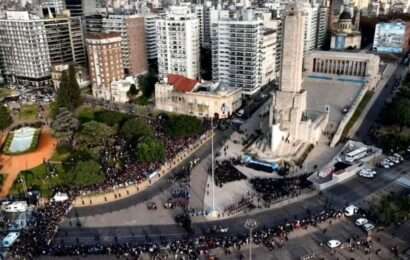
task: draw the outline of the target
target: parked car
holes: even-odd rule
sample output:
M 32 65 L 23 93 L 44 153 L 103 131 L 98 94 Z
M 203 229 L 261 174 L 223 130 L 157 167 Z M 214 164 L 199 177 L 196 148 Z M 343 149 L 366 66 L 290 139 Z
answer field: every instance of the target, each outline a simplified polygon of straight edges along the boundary
M 358 213 L 359 209 L 357 206 L 353 205 L 350 205 L 344 209 L 344 212 L 345 216 L 352 216 Z
M 342 243 L 338 240 L 329 240 L 327 243 L 328 247 L 331 248 L 336 248 L 340 246 L 341 244 Z
M 363 225 L 362 228 L 367 232 L 368 232 L 374 229 L 375 227 L 374 225 L 370 223 L 367 223 Z
M 157 208 L 157 206 L 155 202 L 148 202 L 147 205 L 147 209 L 150 210 L 156 210 Z
M 368 220 L 365 218 L 358 218 L 355 222 L 356 225 L 359 226 L 363 226 L 363 225 L 368 223 Z

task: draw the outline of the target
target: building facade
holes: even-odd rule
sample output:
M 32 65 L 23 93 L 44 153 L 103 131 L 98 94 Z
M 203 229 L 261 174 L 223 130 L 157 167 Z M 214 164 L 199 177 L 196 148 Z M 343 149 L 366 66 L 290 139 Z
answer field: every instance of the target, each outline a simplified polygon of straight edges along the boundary
M 190 115 L 198 117 L 209 117 L 227 118 L 241 106 L 242 102 L 241 90 L 238 88 L 233 88 L 225 87 L 220 83 L 209 82 L 201 83 L 198 81 L 183 77 L 184 76 L 169 74 L 167 78 L 162 82 L 156 84 L 155 91 L 155 107 L 159 110 L 175 113 Z
M 398 20 L 385 23 L 377 23 L 375 33 L 373 44 L 373 49 L 380 53 L 396 53 L 398 54 L 405 53 L 409 50 L 410 46 L 410 23 L 401 20 Z
M 198 18 L 192 13 L 190 8 L 186 6 L 172 6 L 156 22 L 158 65 L 159 75 L 160 79 L 165 77 L 169 74 L 175 74 L 184 76 L 188 78 L 195 79 L 199 78 L 200 66 L 200 46 L 199 37 L 200 31 Z
M 341 50 L 348 49 L 360 49 L 361 45 L 361 34 L 359 30 L 360 17 L 360 13 L 356 13 L 353 17 L 350 10 L 348 10 L 345 6 L 345 10 L 340 14 L 339 18 L 335 27 L 332 31 L 331 42 L 331 49 Z
M 335 80 L 369 83 L 372 87 L 379 81 L 380 77 L 379 69 L 380 67 L 380 57 L 374 54 L 362 53 L 341 52 L 339 51 L 335 52 L 331 51 L 313 51 L 305 58 L 304 67 L 304 72 L 308 77 L 319 78 L 327 78 Z
M 52 65 L 73 63 L 85 65 L 86 61 L 85 48 L 83 33 L 83 27 L 81 18 L 77 17 L 71 17 L 60 15 L 58 17 L 42 18 L 32 15 L 27 12 L 22 11 L 20 12 L 7 12 L 7 19 L 0 19 L 0 29 L 1 33 L 0 38 L 2 43 L 0 48 L 3 70 L 9 82 L 27 85 L 48 85 L 50 81 Z
M 122 50 L 122 56 L 123 66 L 126 71 L 126 74 L 137 75 L 144 73 L 148 70 L 145 44 L 144 17 L 133 15 L 115 15 L 113 14 L 103 19 L 103 30 L 105 33 L 116 32 L 120 33 L 122 40 L 121 44 Z
M 147 58 L 150 63 L 157 63 L 158 55 L 157 48 L 158 50 L 157 43 L 156 21 L 157 20 L 158 20 L 160 16 L 156 14 L 148 14 L 144 16 L 145 36 L 146 52 Z
M 220 14 L 219 17 L 212 21 L 211 31 L 212 53 L 212 79 L 228 86 L 241 88 L 244 95 L 253 95 L 263 86 L 275 79 L 276 37 L 276 31 L 273 24 L 261 14 L 255 13 L 250 9 L 234 14 L 237 16 L 231 17 Z
M 90 76 L 92 84 L 92 92 L 94 97 L 106 100 L 111 101 L 113 96 L 111 86 L 112 82 L 120 80 L 124 78 L 124 71 L 122 59 L 122 52 L 121 45 L 122 39 L 120 33 L 100 33 L 98 34 L 89 34 L 86 39 L 89 67 Z
M 7 12 L 7 19 L 0 19 L 0 48 L 1 68 L 7 82 L 24 85 L 42 86 L 46 86 L 50 84 L 51 68 L 51 64 L 49 48 L 47 41 L 47 36 L 44 21 L 38 18 L 34 19 L 28 12 L 17 12 Z

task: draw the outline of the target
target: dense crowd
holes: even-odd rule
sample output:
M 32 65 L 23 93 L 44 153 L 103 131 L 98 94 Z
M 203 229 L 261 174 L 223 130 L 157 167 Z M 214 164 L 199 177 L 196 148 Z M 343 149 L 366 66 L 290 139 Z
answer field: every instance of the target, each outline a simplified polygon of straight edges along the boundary
M 155 137 L 163 143 L 165 148 L 165 155 L 166 161 L 162 162 L 141 162 L 136 159 L 136 146 L 119 135 L 112 145 L 105 145 L 100 157 L 100 163 L 105 172 L 106 177 L 104 183 L 89 187 L 86 189 L 90 192 L 98 191 L 100 192 L 110 190 L 115 188 L 133 184 L 140 183 L 148 179 L 149 175 L 156 171 L 164 164 L 170 163 L 180 152 L 190 147 L 201 138 L 201 135 L 196 135 L 191 137 L 169 138 L 165 133 L 164 124 L 159 120 L 148 120 L 147 123 L 154 129 Z M 204 129 L 209 129 L 209 122 L 203 121 Z
M 57 231 L 60 222 L 70 209 L 72 201 L 78 194 L 97 191 L 104 191 L 130 184 L 139 183 L 147 179 L 150 174 L 160 168 L 160 165 L 167 162 L 142 163 L 137 161 L 135 157 L 136 152 L 134 147 L 123 138 L 119 137 L 115 140 L 113 145 L 105 145 L 99 160 L 106 176 L 104 183 L 80 189 L 74 188 L 67 190 L 62 187 L 58 187 L 58 191 L 67 192 L 71 200 L 63 202 L 52 202 L 48 203 L 34 211 L 30 223 L 28 223 L 28 228 L 22 231 L 18 241 L 14 245 L 11 252 L 15 258 L 24 257 L 31 259 L 36 255 L 49 254 L 52 248 L 50 244 Z M 151 127 L 155 129 L 156 137 L 164 143 L 166 150 L 166 158 L 169 160 L 173 159 L 176 155 L 191 145 L 201 137 L 199 135 L 187 138 L 167 138 L 163 126 L 160 120 L 147 120 Z M 170 202 L 179 206 L 186 206 L 190 195 L 186 190 L 179 189 L 173 191 Z M 116 254 L 118 252 L 125 250 L 122 246 L 110 249 L 105 247 L 98 250 L 93 248 L 93 250 Z M 71 251 L 71 254 L 79 254 L 83 252 L 84 248 L 79 247 Z M 209 122 L 204 122 L 205 129 L 209 129 Z M 189 167 L 193 167 L 199 160 L 195 160 Z M 136 252 L 129 252 L 130 255 L 136 255 Z M 50 173 L 54 170 L 50 168 Z
M 215 183 L 216 185 L 221 187 L 225 184 L 231 182 L 246 179 L 246 176 L 244 175 L 238 170 L 233 166 L 232 161 L 228 160 L 225 160 L 220 162 L 216 160 L 215 170 L 214 175 L 215 173 Z M 210 172 L 211 174 L 211 170 L 210 168 Z
M 196 259 L 201 255 L 208 255 L 210 250 L 218 248 L 223 249 L 226 254 L 230 254 L 234 250 L 239 250 L 250 241 L 247 232 L 240 233 L 235 235 L 219 232 L 215 230 L 207 231 L 203 234 L 198 236 L 192 235 L 188 238 L 183 240 L 174 240 L 172 241 L 162 238 L 155 242 L 148 240 L 144 243 L 128 241 L 123 243 L 117 236 L 111 244 L 103 244 L 97 236 L 93 245 L 83 245 L 78 238 L 75 243 L 66 244 L 62 241 L 49 244 L 49 236 L 52 235 L 57 225 L 59 219 L 68 208 L 69 203 L 62 204 L 52 204 L 36 213 L 36 224 L 29 230 L 25 231 L 21 238 L 20 242 L 13 247 L 12 256 L 18 259 L 25 257 L 30 259 L 35 256 L 42 255 L 60 256 L 87 255 L 107 255 L 130 256 L 138 256 L 142 254 L 148 254 L 157 255 L 165 252 L 174 255 L 185 255 L 190 259 Z M 312 226 L 316 226 L 320 223 L 328 221 L 330 223 L 335 219 L 343 217 L 343 211 L 329 207 L 327 207 L 319 212 L 314 213 L 309 210 L 303 216 L 295 217 L 291 220 L 285 220 L 282 224 L 274 226 L 257 228 L 253 233 L 253 244 L 264 246 L 270 250 L 283 247 L 288 239 L 289 233 L 299 229 L 307 229 Z M 176 221 L 182 225 L 189 228 L 191 225 L 189 217 L 181 215 Z M 356 238 L 351 238 L 354 240 L 348 241 L 352 246 L 352 241 L 357 242 Z M 361 247 L 369 247 L 368 244 L 362 243 Z
M 309 174 L 306 174 L 295 177 L 283 178 L 275 179 L 277 178 L 255 178 L 250 180 L 251 184 L 252 184 L 255 191 L 261 194 L 264 201 L 269 202 L 288 197 L 294 197 L 300 195 L 304 189 L 311 187 L 312 183 L 308 180 Z

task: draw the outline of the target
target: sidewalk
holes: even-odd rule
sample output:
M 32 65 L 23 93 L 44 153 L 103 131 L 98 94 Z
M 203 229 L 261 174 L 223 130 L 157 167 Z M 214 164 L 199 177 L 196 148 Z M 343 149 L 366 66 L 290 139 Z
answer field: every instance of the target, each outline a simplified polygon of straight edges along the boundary
M 163 177 L 167 175 L 181 163 L 195 152 L 210 140 L 211 136 L 210 132 L 203 134 L 207 137 L 199 140 L 189 148 L 183 151 L 179 154 L 170 162 L 165 163 L 158 171 L 157 175 L 142 182 L 138 184 L 134 184 L 118 188 L 111 191 L 106 192 L 102 193 L 84 194 L 77 197 L 73 202 L 73 207 L 86 207 L 104 204 L 109 203 L 116 201 L 135 195 L 140 192 L 144 191 L 158 181 Z

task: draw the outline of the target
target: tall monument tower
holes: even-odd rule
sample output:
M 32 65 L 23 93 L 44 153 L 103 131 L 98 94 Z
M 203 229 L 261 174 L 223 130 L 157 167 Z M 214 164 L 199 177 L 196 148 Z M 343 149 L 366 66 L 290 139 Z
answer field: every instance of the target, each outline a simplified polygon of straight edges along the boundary
M 289 4 L 286 15 L 283 22 L 283 27 L 282 59 L 279 90 L 272 94 L 272 104 L 269 117 L 271 153 L 276 157 L 288 157 L 294 155 L 306 143 L 317 143 L 322 131 L 327 123 L 327 120 L 321 120 L 319 116 L 313 116 L 306 111 L 307 95 L 306 90 L 302 88 L 303 76 L 303 60 L 304 44 L 305 18 L 302 7 L 297 4 L 297 1 Z

